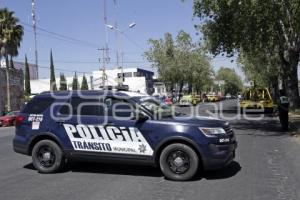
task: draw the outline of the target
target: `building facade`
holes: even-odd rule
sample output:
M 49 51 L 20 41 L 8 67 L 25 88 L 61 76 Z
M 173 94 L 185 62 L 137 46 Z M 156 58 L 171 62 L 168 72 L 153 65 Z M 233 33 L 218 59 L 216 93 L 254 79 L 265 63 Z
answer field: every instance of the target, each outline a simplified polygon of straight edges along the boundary
M 146 70 L 139 68 L 124 68 L 123 71 L 123 85 L 128 85 L 130 91 L 140 92 L 142 93 L 153 94 L 154 90 L 153 85 L 153 80 L 154 72 Z M 94 89 L 98 89 L 103 87 L 103 82 L 105 87 L 106 86 L 118 86 L 121 82 L 122 84 L 122 73 L 120 68 L 115 68 L 117 69 L 110 69 L 105 71 L 104 82 L 103 79 L 103 74 L 104 74 L 102 70 L 93 72 L 93 81 Z
M 12 69 L 9 74 L 10 80 L 9 78 L 11 106 L 11 110 L 20 110 L 24 102 L 24 77 L 23 72 L 22 70 Z M 0 72 L 0 115 L 1 115 L 5 112 L 7 112 L 7 86 L 6 69 L 1 67 Z
M 30 77 L 31 80 L 37 80 L 39 78 L 38 75 L 38 69 L 35 64 L 33 64 L 29 63 L 29 67 Z M 23 70 L 24 73 L 25 71 L 25 63 L 21 62 L 18 62 L 14 61 L 14 65 L 15 69 L 21 70 L 19 69 Z
M 153 77 L 154 73 L 150 71 L 138 68 L 123 68 L 123 76 L 124 78 L 123 85 L 127 85 L 130 91 L 132 91 L 150 94 L 154 93 L 153 81 Z M 90 90 L 98 90 L 103 88 L 103 71 L 92 71 L 92 76 L 86 75 L 88 86 Z M 110 69 L 105 71 L 106 75 L 104 81 L 104 86 L 110 86 L 114 87 L 119 85 L 122 76 L 120 69 Z M 39 79 L 37 80 L 31 80 L 31 94 L 37 94 L 46 91 L 50 91 L 50 79 Z M 73 77 L 66 77 L 66 79 L 68 90 L 72 90 Z M 80 87 L 83 76 L 78 75 L 79 89 Z M 60 85 L 60 80 L 57 75 L 56 80 L 57 89 Z

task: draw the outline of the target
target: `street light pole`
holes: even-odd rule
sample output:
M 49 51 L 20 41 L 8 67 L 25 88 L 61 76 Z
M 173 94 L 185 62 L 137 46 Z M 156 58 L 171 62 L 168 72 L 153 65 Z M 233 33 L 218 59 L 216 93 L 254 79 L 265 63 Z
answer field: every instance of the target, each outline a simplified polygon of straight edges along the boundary
M 122 46 L 122 36 L 120 40 L 121 56 L 121 67 L 119 65 L 119 54 L 117 51 L 117 63 L 118 67 L 120 67 L 121 71 L 121 82 L 120 80 L 119 85 L 123 85 L 124 78 L 123 69 L 123 56 L 124 54 Z M 132 27 L 136 26 L 136 23 L 133 22 L 129 24 L 128 27 L 122 30 L 117 27 L 108 24 L 106 25 L 109 29 L 114 30 L 122 34 L 129 29 L 134 28 Z

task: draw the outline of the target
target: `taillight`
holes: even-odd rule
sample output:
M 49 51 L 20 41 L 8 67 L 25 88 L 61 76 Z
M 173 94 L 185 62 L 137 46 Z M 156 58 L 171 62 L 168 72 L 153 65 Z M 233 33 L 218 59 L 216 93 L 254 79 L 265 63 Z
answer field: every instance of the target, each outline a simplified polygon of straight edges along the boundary
M 25 119 L 25 117 L 21 116 L 17 116 L 15 120 L 15 126 L 19 126 L 22 125 Z

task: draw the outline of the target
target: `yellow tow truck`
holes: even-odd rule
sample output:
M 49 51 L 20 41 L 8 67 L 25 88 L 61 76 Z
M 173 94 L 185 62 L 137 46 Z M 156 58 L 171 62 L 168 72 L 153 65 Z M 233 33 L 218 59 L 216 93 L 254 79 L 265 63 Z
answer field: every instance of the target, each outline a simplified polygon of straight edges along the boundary
M 274 108 L 274 104 L 269 91 L 267 88 L 253 88 L 245 91 L 242 99 L 240 102 L 240 108 L 246 112 L 256 112 L 273 113 Z

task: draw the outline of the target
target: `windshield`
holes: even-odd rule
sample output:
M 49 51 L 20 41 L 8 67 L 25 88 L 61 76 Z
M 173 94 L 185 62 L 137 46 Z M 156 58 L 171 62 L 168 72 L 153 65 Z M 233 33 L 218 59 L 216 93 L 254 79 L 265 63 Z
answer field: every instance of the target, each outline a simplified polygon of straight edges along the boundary
M 181 113 L 173 111 L 171 107 L 162 102 L 161 102 L 154 98 L 150 97 L 140 96 L 142 97 L 133 97 L 132 99 L 141 106 L 152 113 L 152 114 L 158 118 L 165 118 L 172 117 L 173 112 L 176 116 L 181 114 Z
M 267 100 L 271 100 L 271 98 L 267 90 L 265 89 L 251 89 L 246 92 L 244 96 L 244 100 L 260 101 Z

